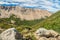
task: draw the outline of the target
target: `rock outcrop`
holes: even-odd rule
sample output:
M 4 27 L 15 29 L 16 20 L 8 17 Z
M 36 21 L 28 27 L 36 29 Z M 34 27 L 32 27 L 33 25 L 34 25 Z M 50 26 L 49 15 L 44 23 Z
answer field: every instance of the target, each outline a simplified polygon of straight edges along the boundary
M 0 6 L 0 18 L 9 18 L 12 14 L 16 15 L 16 17 L 20 18 L 22 20 L 32 20 L 44 18 L 48 17 L 52 15 L 51 13 L 45 10 L 36 9 L 28 8 L 24 8 L 16 6 L 17 7 L 13 6 L 15 7 L 10 6 L 12 7 L 8 6 Z
M 48 30 L 44 28 L 41 28 L 37 30 L 34 35 L 35 35 L 36 39 L 39 40 L 60 40 L 60 34 L 56 32 L 53 30 Z
M 17 31 L 15 28 L 11 28 L 5 31 L 0 34 L 0 40 L 22 40 L 23 36 L 22 38 L 22 35 L 18 32 Z

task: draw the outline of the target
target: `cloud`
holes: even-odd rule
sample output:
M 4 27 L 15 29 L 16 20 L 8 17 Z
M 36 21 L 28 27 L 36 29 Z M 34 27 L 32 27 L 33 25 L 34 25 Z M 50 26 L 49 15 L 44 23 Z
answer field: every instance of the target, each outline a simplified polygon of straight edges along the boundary
M 6 2 L 2 2 L 1 0 L 0 4 L 10 4 Z
M 45 10 L 47 10 L 51 12 L 55 12 L 59 10 L 60 10 L 60 0 L 0 0 L 0 4 L 18 4 L 23 7 L 29 7 L 33 8 L 31 7 L 35 8 L 39 8 Z M 19 3 L 14 3 L 14 2 L 18 2 Z M 10 2 L 12 3 L 7 3 Z
M 0 5 L 1 4 L 11 5 L 9 4 L 13 5 L 16 4 L 14 5 L 18 5 L 18 3 L 12 3 L 0 1 Z

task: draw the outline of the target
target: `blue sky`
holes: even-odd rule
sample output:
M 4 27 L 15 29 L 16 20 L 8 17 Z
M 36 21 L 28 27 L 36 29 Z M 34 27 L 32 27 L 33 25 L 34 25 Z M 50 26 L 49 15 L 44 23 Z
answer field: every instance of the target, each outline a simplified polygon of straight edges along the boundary
M 0 4 L 9 4 L 7 5 L 12 4 L 14 4 L 15 6 L 15 4 L 23 7 L 34 8 L 39 8 L 45 10 L 47 10 L 51 12 L 55 12 L 59 10 L 60 10 L 60 0 L 0 0 Z

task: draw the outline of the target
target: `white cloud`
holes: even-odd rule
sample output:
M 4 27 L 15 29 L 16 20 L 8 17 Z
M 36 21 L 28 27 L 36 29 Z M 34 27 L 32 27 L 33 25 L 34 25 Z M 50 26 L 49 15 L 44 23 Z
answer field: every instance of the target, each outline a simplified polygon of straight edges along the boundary
M 1 0 L 0 4 L 10 4 L 6 2 L 2 2 Z
M 0 1 L 0 4 L 16 4 L 17 5 L 19 3 L 11 3 Z
M 60 2 L 59 0 L 0 0 L 1 1 L 3 2 L 0 2 L 0 4 L 17 4 L 19 3 L 14 3 L 14 1 L 17 2 L 22 2 L 22 4 L 20 4 L 20 6 L 25 7 L 35 7 L 47 10 L 53 12 L 59 10 L 60 10 L 60 4 L 59 6 Z M 8 3 L 7 1 L 9 1 L 13 3 Z M 4 2 L 2 1 L 6 1 L 7 2 Z M 24 2 L 24 3 L 23 4 L 23 2 Z

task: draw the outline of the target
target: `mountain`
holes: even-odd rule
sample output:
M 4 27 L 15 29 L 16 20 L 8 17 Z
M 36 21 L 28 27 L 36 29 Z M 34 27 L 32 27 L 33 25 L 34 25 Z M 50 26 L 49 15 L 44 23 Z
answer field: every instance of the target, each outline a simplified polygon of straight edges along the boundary
M 60 11 L 56 13 L 47 18 L 48 19 L 42 20 L 35 20 L 25 21 L 27 20 L 22 21 L 18 18 L 16 18 L 13 16 L 12 16 L 8 18 L 0 18 L 0 28 L 4 30 L 0 30 L 1 33 L 2 31 L 7 29 L 10 28 L 15 28 L 20 32 L 21 32 L 26 39 L 38 40 L 34 37 L 34 33 L 37 29 L 42 28 L 50 29 L 51 30 L 52 29 L 58 32 L 60 32 Z M 3 8 L 3 10 L 4 10 L 4 9 Z M 7 11 L 7 10 L 6 9 L 6 11 Z M 43 30 L 43 32 L 44 32 L 44 31 Z M 39 33 L 40 33 L 40 32 L 39 31 Z
M 60 11 L 57 12 L 52 15 L 51 13 L 45 10 L 40 10 L 40 9 L 30 9 L 30 8 L 22 8 L 22 7 L 18 7 L 18 6 L 15 7 L 15 6 L 12 7 L 12 6 L 10 7 L 10 6 L 0 6 L 0 16 L 1 18 L 0 18 L 0 33 L 5 30 L 9 28 L 16 28 L 17 30 L 23 34 L 24 38 L 26 38 L 27 40 L 29 39 L 29 40 L 32 39 L 32 40 L 38 40 L 34 37 L 34 33 L 36 30 L 40 28 L 52 29 L 58 32 L 60 32 Z M 30 20 L 28 21 L 28 20 L 26 20 L 25 18 L 29 18 L 29 19 L 33 17 L 30 17 L 32 15 L 32 16 L 34 16 L 34 18 L 39 18 L 39 20 Z M 22 14 L 24 18 L 24 20 L 22 21 L 20 20 L 20 14 Z M 41 18 L 43 19 L 43 18 L 46 18 L 47 19 L 41 20 L 38 16 L 41 16 Z M 16 17 L 19 17 L 19 18 L 16 18 Z M 14 14 L 16 14 L 14 15 Z M 26 15 L 24 16 L 24 15 Z M 37 16 L 37 15 L 39 15 Z M 3 29 L 1 30 L 1 29 Z M 30 14 L 31 14 L 31 15 Z M 33 15 L 32 15 L 33 14 Z M 28 16 L 27 16 L 28 15 Z M 29 15 L 30 15 L 30 16 Z M 25 16 L 26 16 L 26 17 Z M 40 32 L 39 32 L 40 33 Z M 58 36 L 59 36 L 59 35 Z
M 60 32 L 60 11 L 57 12 L 50 17 L 37 24 L 32 27 L 35 29 L 35 30 L 41 27 L 43 28 L 52 29 L 58 32 Z
M 29 8 L 25 8 L 17 6 L 0 6 L 0 18 L 8 18 L 12 15 L 15 15 L 16 17 L 21 19 L 22 20 L 32 20 L 39 19 L 43 19 L 48 17 L 52 15 L 53 14 L 45 10 L 35 9 Z

